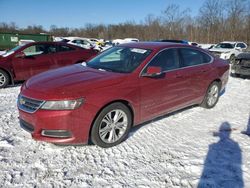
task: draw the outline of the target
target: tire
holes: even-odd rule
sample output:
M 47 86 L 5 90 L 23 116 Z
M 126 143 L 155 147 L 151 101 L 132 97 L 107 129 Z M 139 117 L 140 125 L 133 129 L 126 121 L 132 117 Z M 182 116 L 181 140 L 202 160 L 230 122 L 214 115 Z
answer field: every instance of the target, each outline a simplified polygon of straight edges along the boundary
M 214 107 L 217 103 L 219 99 L 220 88 L 220 84 L 217 82 L 213 82 L 208 88 L 204 99 L 202 103 L 201 104 L 202 107 L 209 109 Z
M 5 71 L 1 70 L 0 71 L 0 88 L 4 88 L 8 85 L 10 80 L 9 76 Z
M 235 63 L 235 55 L 233 53 L 230 57 L 229 61 L 231 65 L 232 64 Z
M 91 141 L 95 144 L 101 147 L 105 148 L 112 147 L 122 142 L 127 137 L 129 132 L 132 125 L 132 116 L 130 111 L 127 106 L 121 103 L 117 102 L 116 102 L 104 108 L 98 115 L 93 125 L 91 132 Z
M 240 74 L 234 73 L 229 74 L 233 77 L 238 78 L 236 77 L 240 77 Z

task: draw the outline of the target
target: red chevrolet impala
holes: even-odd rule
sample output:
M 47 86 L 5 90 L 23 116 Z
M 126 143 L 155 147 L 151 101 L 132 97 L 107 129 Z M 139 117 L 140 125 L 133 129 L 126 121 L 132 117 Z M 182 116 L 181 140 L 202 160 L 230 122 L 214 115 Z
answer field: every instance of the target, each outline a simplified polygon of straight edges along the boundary
M 29 43 L 23 46 L 18 46 L 8 51 L 4 54 L 0 56 L 0 88 L 3 88 L 10 84 L 14 83 L 14 81 L 26 80 L 32 76 L 39 73 L 52 69 L 84 61 L 96 55 L 97 51 L 90 49 L 83 49 L 83 48 L 68 44 L 56 42 L 36 42 L 32 43 Z
M 19 115 L 21 127 L 31 133 L 32 137 L 37 140 L 45 141 L 60 144 L 71 144 L 86 143 L 90 140 L 95 144 L 102 147 L 110 147 L 116 145 L 124 140 L 127 136 L 131 127 L 142 123 L 156 117 L 191 105 L 198 104 L 206 108 L 211 108 L 215 106 L 218 101 L 221 92 L 225 87 L 228 80 L 229 66 L 227 62 L 221 59 L 215 57 L 208 52 L 196 47 L 181 44 L 149 42 L 147 43 L 135 43 L 123 44 L 112 48 L 100 54 L 86 63 L 78 64 L 61 68 L 36 75 L 23 84 L 18 100 Z

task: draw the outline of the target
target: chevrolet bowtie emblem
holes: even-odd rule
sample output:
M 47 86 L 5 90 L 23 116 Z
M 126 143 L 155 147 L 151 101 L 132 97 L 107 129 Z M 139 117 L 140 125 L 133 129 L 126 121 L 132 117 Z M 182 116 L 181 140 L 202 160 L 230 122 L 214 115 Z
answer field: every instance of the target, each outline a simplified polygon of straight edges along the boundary
M 22 98 L 21 97 L 19 102 L 22 106 L 23 105 L 25 104 L 25 100 Z

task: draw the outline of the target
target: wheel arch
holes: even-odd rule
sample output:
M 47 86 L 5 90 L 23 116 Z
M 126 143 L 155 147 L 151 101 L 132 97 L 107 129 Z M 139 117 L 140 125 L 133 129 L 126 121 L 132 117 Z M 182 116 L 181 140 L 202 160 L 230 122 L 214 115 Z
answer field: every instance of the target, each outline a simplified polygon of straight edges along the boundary
M 218 82 L 221 90 L 222 82 L 220 78 L 217 78 L 215 79 L 209 83 L 208 88 L 207 86 L 206 93 L 212 83 L 214 82 Z
M 221 79 L 218 78 L 214 80 L 210 83 L 210 85 L 214 82 L 218 82 L 220 84 L 220 88 L 222 83 Z
M 134 109 L 131 103 L 127 100 L 121 99 L 116 99 L 118 100 L 114 100 L 109 102 L 104 105 L 99 109 L 91 123 L 91 126 L 89 130 L 88 139 L 90 142 L 91 138 L 91 132 L 95 121 L 98 116 L 103 109 L 108 106 L 114 103 L 121 103 L 125 105 L 127 108 L 128 106 L 128 108 L 131 113 L 132 121 L 132 126 L 134 122 Z

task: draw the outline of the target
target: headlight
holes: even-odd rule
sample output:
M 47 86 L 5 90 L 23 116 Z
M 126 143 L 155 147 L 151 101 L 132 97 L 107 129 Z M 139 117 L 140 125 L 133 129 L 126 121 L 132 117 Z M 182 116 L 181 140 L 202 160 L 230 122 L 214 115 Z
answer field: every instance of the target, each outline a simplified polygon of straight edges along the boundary
M 229 54 L 231 52 L 229 51 L 225 52 L 222 53 L 224 54 Z
M 52 110 L 72 110 L 77 108 L 80 107 L 83 102 L 83 99 L 78 99 L 74 100 L 70 100 L 56 101 L 47 101 L 42 105 L 41 109 Z
M 236 64 L 240 64 L 240 60 L 235 60 L 234 64 L 235 63 Z

